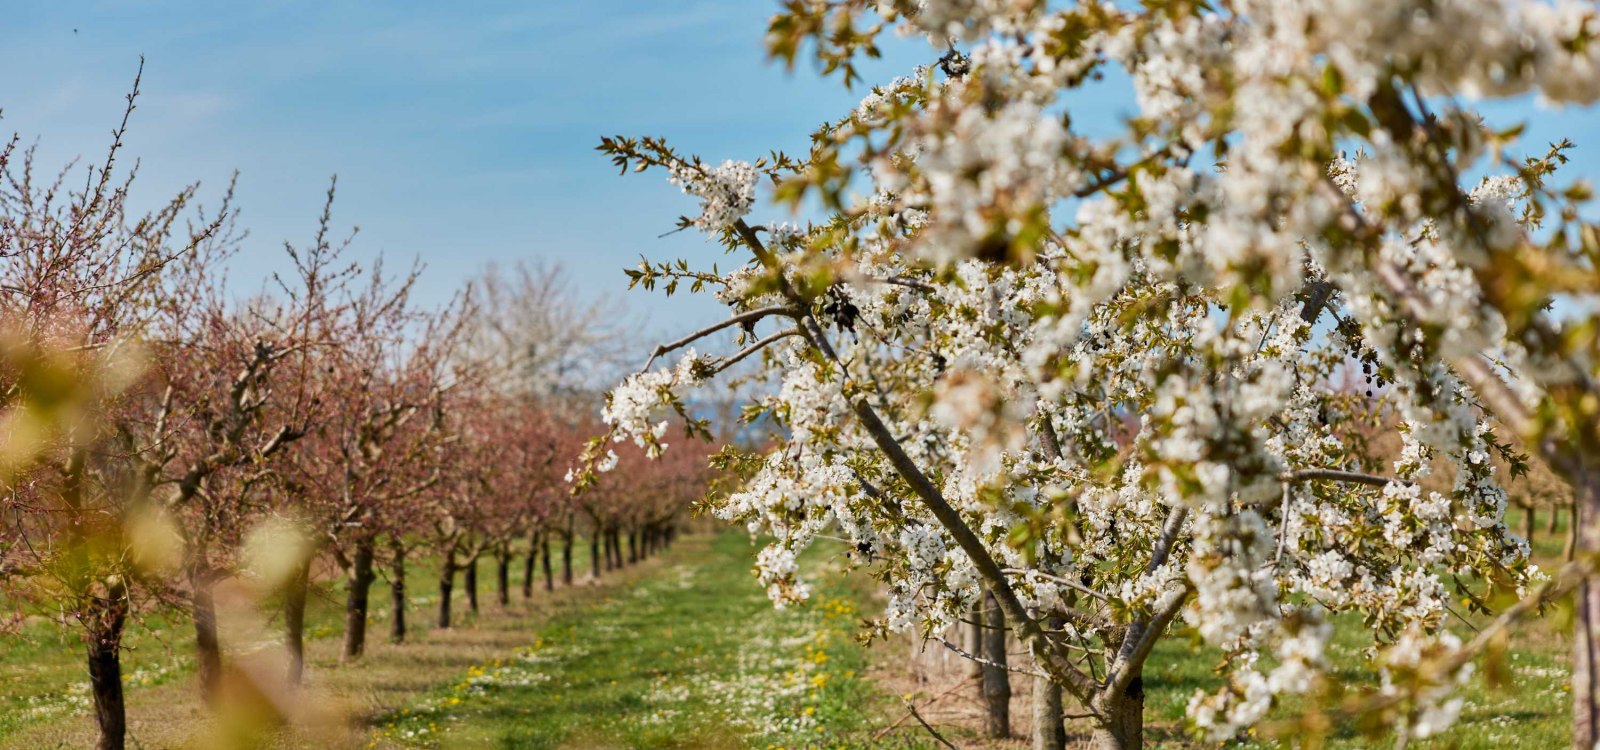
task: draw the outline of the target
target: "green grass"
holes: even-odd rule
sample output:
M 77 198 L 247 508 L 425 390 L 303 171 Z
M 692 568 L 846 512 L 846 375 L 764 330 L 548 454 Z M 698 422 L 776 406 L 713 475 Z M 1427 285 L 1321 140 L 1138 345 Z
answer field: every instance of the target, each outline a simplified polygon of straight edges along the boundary
M 1502 750 L 1509 748 L 1560 748 L 1570 744 L 1570 615 L 1554 609 L 1545 617 L 1526 620 L 1514 628 L 1505 660 L 1505 681 L 1490 681 L 1481 669 L 1457 695 L 1465 700 L 1459 719 L 1451 729 L 1435 737 L 1410 743 L 1411 749 Z M 1175 742 L 1181 741 L 1184 713 L 1189 699 L 1198 689 L 1214 690 L 1221 684 L 1213 669 L 1218 663 L 1218 653 L 1199 644 L 1199 640 L 1180 633 L 1161 641 L 1146 668 L 1147 719 L 1154 727 L 1153 737 Z M 1329 652 L 1334 668 L 1332 678 L 1343 685 L 1375 687 L 1374 673 L 1367 667 L 1362 653 L 1371 640 L 1357 619 L 1338 619 Z M 1535 558 L 1548 573 L 1558 569 L 1567 520 L 1564 516 L 1555 534 L 1545 534 L 1542 512 L 1533 545 Z M 1326 747 L 1340 749 L 1393 747 L 1393 735 L 1367 737 L 1348 724 L 1335 726 Z M 1304 707 L 1289 701 L 1274 717 L 1287 719 Z M 1520 513 L 1514 506 L 1507 514 L 1507 524 L 1519 529 Z M 1264 742 L 1234 744 L 1238 748 L 1274 747 Z M 1464 639 L 1472 635 L 1456 624 Z
M 684 546 L 667 567 L 641 584 L 550 622 L 516 654 L 476 666 L 417 703 L 383 717 L 377 744 L 424 747 L 575 748 L 792 747 L 883 747 L 870 736 L 888 700 L 865 675 L 868 653 L 854 641 L 864 577 L 843 578 L 821 551 L 804 559 L 816 582 L 812 599 L 803 606 L 775 611 L 751 576 L 753 552 L 746 537 L 724 533 L 697 547 Z
M 1458 723 L 1441 735 L 1409 744 L 1413 748 L 1454 748 L 1459 750 L 1564 747 L 1570 742 L 1570 672 L 1565 641 L 1557 637 L 1545 623 L 1524 628 L 1514 636 L 1506 664 L 1510 680 L 1494 685 L 1478 673 L 1457 695 L 1465 700 Z M 1152 656 L 1145 677 L 1148 694 L 1147 720 L 1154 725 L 1153 737 L 1173 741 L 1181 740 L 1186 702 L 1198 689 L 1213 690 L 1221 684 L 1213 670 L 1218 660 L 1215 652 L 1179 635 L 1161 642 Z M 1361 650 L 1369 644 L 1358 622 L 1340 621 L 1329 649 L 1335 668 L 1330 678 L 1342 685 L 1376 687 L 1375 675 L 1365 667 Z M 1393 735 L 1365 736 L 1349 725 L 1338 725 L 1327 739 L 1329 748 L 1392 748 Z M 1291 718 L 1303 706 L 1289 701 L 1273 718 Z M 1240 748 L 1267 748 L 1274 744 L 1253 742 L 1234 745 Z
M 63 625 L 47 611 L 34 609 L 18 632 L 0 635 L 0 741 L 33 726 L 84 716 L 92 710 L 82 632 L 73 621 Z M 168 609 L 139 614 L 129 620 L 122 663 L 124 687 L 131 700 L 135 692 L 192 679 L 194 668 L 192 623 L 184 613 Z M 342 636 L 345 588 L 342 577 L 313 582 L 307 601 L 305 634 L 308 642 Z M 408 571 L 409 601 L 408 621 L 413 630 L 432 626 L 437 602 L 438 563 L 433 558 L 414 561 Z M 368 632 L 369 643 L 386 639 L 391 607 L 386 571 L 379 571 L 380 577 L 372 588 Z M 480 561 L 480 603 L 491 606 L 494 595 L 492 561 Z M 469 626 L 474 618 L 468 610 L 459 576 L 455 592 L 457 620 Z M 269 600 L 270 625 L 281 629 L 282 620 L 277 599 Z M 520 566 L 513 566 L 513 588 L 520 587 Z M 233 651 L 251 644 L 224 643 L 224 651 Z
M 869 651 L 854 642 L 860 620 L 877 615 L 866 574 L 844 576 L 825 543 L 802 559 L 816 590 L 808 605 L 775 611 L 751 575 L 754 550 L 742 534 L 687 537 L 659 560 L 599 587 L 578 587 L 501 613 L 484 587 L 485 618 L 474 627 L 457 583 L 459 629 L 451 636 L 428 630 L 434 616 L 436 569 L 424 560 L 411 570 L 413 645 L 382 646 L 361 665 L 338 666 L 335 643 L 321 643 L 313 659 L 330 690 L 342 695 L 373 696 L 357 714 L 353 745 L 285 741 L 282 746 L 487 747 L 517 748 L 836 747 L 933 747 L 914 726 L 879 740 L 874 734 L 905 711 L 866 675 L 874 659 L 880 671 L 905 670 L 898 644 L 881 644 Z M 1476 676 L 1461 694 L 1466 702 L 1459 723 L 1443 735 L 1411 746 L 1425 748 L 1540 748 L 1565 746 L 1569 737 L 1568 640 L 1554 618 L 1519 626 L 1506 659 L 1509 681 L 1492 685 Z M 80 747 L 88 725 L 81 642 L 74 631 L 36 619 L 0 647 L 0 734 L 39 747 Z M 125 666 L 132 704 L 158 720 L 204 715 L 159 711 L 150 705 L 192 698 L 191 632 L 185 617 L 148 617 L 131 628 Z M 1196 690 L 1216 688 L 1216 654 L 1179 632 L 1159 645 L 1147 671 L 1149 747 L 1207 747 L 1184 734 L 1183 709 Z M 1341 623 L 1330 653 L 1336 664 L 1335 680 L 1370 685 L 1359 624 Z M 328 642 L 339 634 L 343 590 L 337 581 L 324 581 L 310 601 L 307 630 Z M 1392 747 L 1392 738 L 1368 738 L 1340 725 L 1329 740 L 1332 748 Z M 371 640 L 382 642 L 388 617 L 386 581 L 374 587 Z M 1563 531 L 1545 536 L 1542 522 L 1535 553 L 1548 570 L 1559 553 Z M 969 727 L 939 727 L 964 746 L 984 746 Z M 36 742 L 40 731 L 75 726 L 53 744 Z M 479 586 L 492 585 L 492 566 L 484 563 Z M 195 746 L 156 738 L 145 747 Z M 1291 703 L 1276 714 L 1282 719 L 1297 710 Z

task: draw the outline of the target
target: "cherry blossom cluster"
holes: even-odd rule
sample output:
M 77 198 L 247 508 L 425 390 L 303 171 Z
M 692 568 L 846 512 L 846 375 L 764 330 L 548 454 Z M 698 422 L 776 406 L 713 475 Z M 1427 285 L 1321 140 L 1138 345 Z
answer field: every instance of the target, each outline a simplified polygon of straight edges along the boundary
M 1218 654 L 1218 680 L 1188 704 L 1195 733 L 1224 742 L 1262 723 L 1289 695 L 1328 696 L 1326 649 L 1336 622 L 1362 621 L 1371 640 L 1367 664 L 1384 682 L 1363 704 L 1413 738 L 1444 731 L 1459 706 L 1449 694 L 1467 676 L 1459 610 L 1486 614 L 1500 593 L 1531 597 L 1547 583 L 1505 521 L 1504 466 L 1516 473 L 1528 445 L 1580 483 L 1583 450 L 1600 449 L 1595 332 L 1542 309 L 1554 289 L 1585 306 L 1600 296 L 1593 227 L 1579 219 L 1587 188 L 1555 182 L 1564 147 L 1516 158 L 1516 131 L 1490 128 L 1465 98 L 1536 94 L 1552 102 L 1585 104 L 1600 98 L 1600 12 L 1574 2 L 1235 2 L 1215 4 L 837 0 L 790 4 L 768 38 L 775 55 L 792 60 L 805 48 L 778 31 L 805 28 L 824 68 L 845 70 L 882 29 L 929 37 L 936 62 L 869 94 L 853 112 L 821 128 L 804 157 L 781 155 L 754 167 L 774 184 L 777 205 L 828 205 L 832 214 L 803 228 L 755 225 L 705 202 L 694 224 L 745 259 L 720 274 L 663 265 L 659 273 L 709 283 L 734 317 L 689 336 L 695 342 L 732 330 L 762 384 L 748 412 L 781 428 L 771 449 L 738 461 L 743 487 L 712 499 L 713 512 L 773 538 L 757 574 L 779 604 L 805 596 L 792 556 L 822 536 L 842 536 L 890 592 L 881 628 L 935 636 L 991 590 L 1040 667 L 1099 722 L 1104 747 L 1135 746 L 1127 728 L 1143 706 L 1129 691 L 1160 637 L 1193 632 Z M 617 438 L 660 435 L 654 416 L 699 380 L 681 365 L 632 377 L 611 397 Z M 1125 79 L 1139 111 L 1111 135 L 1079 129 L 1072 94 L 1091 81 Z M 603 146 L 625 168 L 664 168 L 676 182 L 689 163 L 661 141 L 607 140 Z M 1399 435 L 1398 455 L 1373 448 L 1383 432 Z

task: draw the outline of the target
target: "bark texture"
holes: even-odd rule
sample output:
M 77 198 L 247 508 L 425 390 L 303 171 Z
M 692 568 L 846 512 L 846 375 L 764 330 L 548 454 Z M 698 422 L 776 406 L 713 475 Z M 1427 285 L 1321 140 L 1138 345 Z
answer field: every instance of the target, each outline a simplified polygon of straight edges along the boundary
M 197 669 L 202 700 L 208 706 L 214 706 L 221 680 L 222 664 L 214 594 L 214 576 L 207 570 L 193 570 L 190 575 L 192 592 L 191 597 L 191 612 L 196 638 Z
M 96 747 L 100 750 L 121 750 L 125 747 L 126 729 L 126 715 L 120 666 L 121 642 L 125 626 L 128 606 L 126 587 L 118 581 L 109 586 L 104 600 L 91 605 L 98 611 L 93 619 L 97 627 L 89 635 L 87 651 L 91 690 L 99 733 Z
M 370 542 L 358 544 L 352 562 L 348 584 L 345 617 L 345 635 L 342 654 L 342 658 L 347 661 L 358 659 L 364 653 L 370 590 L 374 577 L 373 565 L 374 549 Z
M 984 601 L 985 607 L 985 628 L 983 632 L 983 656 L 989 663 L 982 665 L 982 694 L 985 706 L 985 734 L 992 738 L 1006 738 L 1011 735 L 1009 706 L 1011 695 L 1006 649 L 1006 618 L 993 593 L 986 592 Z
M 286 647 L 289 655 L 288 674 L 288 682 L 292 685 L 298 685 L 303 682 L 305 661 L 304 652 L 304 621 L 311 563 L 308 558 L 296 568 L 286 587 L 284 599 L 285 633 Z
M 447 554 L 441 565 L 439 584 L 440 595 L 437 624 L 439 628 L 447 629 L 451 627 L 452 611 L 451 613 L 455 572 L 455 563 L 452 555 Z
M 405 550 L 401 541 L 396 538 L 391 541 L 390 584 L 392 614 L 391 618 L 390 639 L 392 643 L 403 643 L 406 635 L 406 581 Z

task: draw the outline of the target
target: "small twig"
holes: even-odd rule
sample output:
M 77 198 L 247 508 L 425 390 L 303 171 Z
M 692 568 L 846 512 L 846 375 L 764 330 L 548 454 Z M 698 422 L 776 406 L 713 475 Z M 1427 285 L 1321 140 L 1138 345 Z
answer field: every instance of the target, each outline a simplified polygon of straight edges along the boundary
M 1323 480 L 1364 484 L 1381 487 L 1393 482 L 1404 481 L 1375 475 L 1352 471 L 1331 469 L 1306 469 L 1283 473 L 1279 477 L 1280 481 L 1289 482 Z
M 775 305 L 742 313 L 695 331 L 677 340 L 656 347 L 640 372 L 647 372 L 656 359 L 668 353 L 730 326 L 747 323 L 753 323 L 771 315 L 782 314 L 793 315 L 793 308 L 786 305 Z
M 978 677 L 970 677 L 956 683 L 942 693 L 927 700 L 924 705 L 930 706 L 964 688 L 976 681 Z M 891 724 L 878 731 L 870 738 L 874 741 L 880 739 L 899 727 L 907 720 L 913 717 L 908 712 Z M 901 698 L 909 703 L 910 698 Z
M 1067 586 L 1073 589 L 1104 601 L 1110 601 L 1109 596 L 1103 593 L 1069 579 L 1040 572 L 1036 570 L 1027 570 L 1011 568 L 1006 568 L 1003 572 L 1022 576 L 1033 575 Z
M 712 367 L 712 375 L 719 374 L 756 352 L 777 341 L 788 337 L 802 335 L 798 328 L 790 328 L 772 334 L 757 341 L 736 353 L 721 359 Z
M 915 289 L 925 292 L 931 292 L 935 291 L 935 287 L 931 284 L 915 279 L 897 275 L 884 278 L 875 278 L 872 280 L 884 284 L 900 286 Z
M 1042 672 L 1024 669 L 1003 664 L 972 654 L 942 638 L 938 641 L 948 649 L 963 657 L 987 666 L 1004 669 L 1010 672 L 1049 679 L 1050 676 Z
M 959 750 L 959 748 L 944 737 L 925 720 L 917 711 L 914 705 L 908 700 L 906 703 L 911 716 L 917 720 L 932 736 L 936 740 L 951 750 Z

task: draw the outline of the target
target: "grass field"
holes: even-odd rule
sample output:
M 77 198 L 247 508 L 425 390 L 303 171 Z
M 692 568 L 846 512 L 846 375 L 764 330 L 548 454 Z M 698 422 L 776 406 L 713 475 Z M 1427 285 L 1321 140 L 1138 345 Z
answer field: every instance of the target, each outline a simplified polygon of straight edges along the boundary
M 1570 743 L 1570 639 L 1562 630 L 1566 613 L 1553 611 L 1545 618 L 1525 623 L 1514 631 L 1507 659 L 1507 680 L 1494 685 L 1483 674 L 1475 675 L 1460 695 L 1465 700 L 1458 723 L 1442 735 L 1410 743 L 1411 748 L 1482 750 L 1563 748 Z M 1145 680 L 1148 692 L 1147 717 L 1156 729 L 1155 737 L 1178 742 L 1185 707 L 1190 696 L 1199 688 L 1213 689 L 1218 683 L 1212 671 L 1217 659 L 1181 633 L 1160 643 L 1151 659 Z M 1376 683 L 1363 667 L 1361 651 L 1366 645 L 1359 622 L 1340 621 L 1329 653 L 1336 667 L 1333 678 L 1350 685 Z M 1394 747 L 1393 737 L 1366 738 L 1349 726 L 1337 726 L 1327 746 L 1338 749 Z M 1534 556 L 1548 572 L 1559 567 L 1565 519 L 1554 535 L 1545 534 L 1535 536 Z M 1514 507 L 1508 514 L 1508 523 L 1517 528 L 1521 516 Z M 1266 743 L 1250 743 L 1241 748 L 1272 747 Z M 1278 712 L 1281 716 L 1297 707 L 1291 704 Z
M 268 747 L 509 748 L 934 747 L 934 741 L 906 717 L 895 687 L 867 677 L 905 671 L 903 642 L 863 648 L 854 641 L 858 623 L 875 608 L 867 576 L 841 576 L 831 548 L 819 548 L 805 558 L 816 588 L 813 600 L 803 607 L 774 611 L 751 576 L 752 547 L 741 534 L 688 536 L 664 556 L 611 576 L 598 586 L 578 586 L 500 608 L 485 589 L 483 614 L 450 631 L 431 630 L 433 572 L 422 565 L 413 574 L 413 642 L 398 647 L 384 643 L 387 597 L 376 595 L 371 652 L 359 667 L 339 666 L 337 658 L 338 590 L 324 582 L 310 609 L 312 685 L 341 709 L 346 722 L 335 734 L 279 734 Z M 1496 686 L 1476 677 L 1465 691 L 1461 722 L 1448 732 L 1412 748 L 1553 748 L 1567 744 L 1567 641 L 1549 621 L 1518 629 L 1508 660 L 1510 680 Z M 92 738 L 78 641 L 46 623 L 36 623 L 0 653 L 0 747 L 85 747 Z M 128 658 L 130 717 L 136 747 L 207 747 L 207 715 L 195 697 L 186 623 L 151 620 L 134 629 Z M 1181 632 L 1161 645 L 1147 673 L 1149 737 L 1155 747 L 1206 747 L 1185 737 L 1181 716 L 1190 694 L 1215 685 L 1214 657 Z M 1364 681 L 1357 628 L 1341 628 L 1333 649 L 1338 680 Z M 961 747 L 1024 747 L 1024 743 L 981 741 L 969 722 L 934 723 Z M 1334 748 L 1388 747 L 1392 739 L 1368 739 L 1342 727 L 1331 740 Z M 1559 554 L 1559 535 L 1538 540 L 1541 558 Z M 1020 696 L 1012 709 L 1023 727 L 1029 708 Z M 1081 738 L 1089 727 L 1079 722 L 1072 731 Z
M 383 642 L 386 600 L 375 596 L 370 651 L 357 667 L 337 663 L 338 588 L 335 581 L 323 583 L 308 614 L 308 629 L 323 636 L 310 644 L 310 681 L 320 702 L 339 707 L 346 723 L 339 728 L 278 734 L 262 744 L 271 747 L 880 747 L 865 734 L 887 700 L 864 675 L 868 653 L 854 642 L 860 579 L 823 574 L 813 601 L 799 608 L 775 612 L 750 574 L 753 549 L 738 535 L 689 535 L 663 556 L 590 585 L 537 593 L 530 604 L 514 593 L 512 606 L 502 609 L 483 591 L 483 614 L 448 632 L 430 628 L 435 593 L 414 598 L 411 642 L 397 646 Z M 10 705 L 56 705 L 10 721 L 0 733 L 0 747 L 73 748 L 92 744 L 93 730 L 83 695 L 81 647 L 69 634 L 55 635 L 41 622 L 23 648 L 7 649 L 2 696 Z M 169 665 L 157 681 L 129 681 L 130 747 L 211 747 L 216 736 L 194 690 L 186 623 L 150 620 L 135 634 L 127 668 L 137 674 L 155 664 Z M 410 576 L 414 586 L 432 582 L 432 571 L 422 566 Z M 813 569 L 829 567 L 823 555 L 813 555 Z
M 556 618 L 540 629 L 526 648 L 465 670 L 455 681 L 384 719 L 381 745 L 436 747 L 567 748 L 792 747 L 882 747 L 886 741 L 869 736 L 877 716 L 888 708 L 888 700 L 864 677 L 867 653 L 854 642 L 860 580 L 842 580 L 821 555 L 810 556 L 819 582 L 812 600 L 800 608 L 774 610 L 750 575 L 750 542 L 739 535 L 726 534 L 689 544 L 658 573 L 637 586 Z
M 434 628 L 437 567 L 423 560 L 407 575 L 411 587 L 408 642 L 399 646 L 386 643 L 390 607 L 386 581 L 380 579 L 373 592 L 367 653 L 358 666 L 342 666 L 338 656 L 344 590 L 339 580 L 320 581 L 309 598 L 307 615 L 309 695 L 324 707 L 340 711 L 345 723 L 332 734 L 279 737 L 271 746 L 362 747 L 369 743 L 375 719 L 448 681 L 472 665 L 530 643 L 532 629 L 548 619 L 652 574 L 662 562 L 653 560 L 590 584 L 580 572 L 580 585 L 548 593 L 537 587 L 533 601 L 526 601 L 514 590 L 511 606 L 501 609 L 488 587 L 480 592 L 482 615 L 468 614 L 459 577 L 455 593 L 456 628 L 446 631 Z M 28 625 L 20 636 L 8 636 L 0 655 L 0 704 L 6 708 L 0 721 L 0 748 L 77 748 L 92 745 L 95 730 L 88 712 L 88 696 L 82 644 L 74 632 L 39 620 Z M 210 747 L 209 714 L 200 704 L 193 677 L 192 634 L 186 619 L 148 618 L 130 627 L 124 663 L 131 747 Z M 276 644 L 224 642 L 230 652 L 278 649 Z M 489 564 L 482 564 L 480 587 L 492 581 Z M 513 570 L 513 588 L 520 588 L 519 571 Z M 281 617 L 267 623 L 281 628 Z

